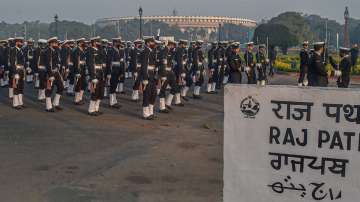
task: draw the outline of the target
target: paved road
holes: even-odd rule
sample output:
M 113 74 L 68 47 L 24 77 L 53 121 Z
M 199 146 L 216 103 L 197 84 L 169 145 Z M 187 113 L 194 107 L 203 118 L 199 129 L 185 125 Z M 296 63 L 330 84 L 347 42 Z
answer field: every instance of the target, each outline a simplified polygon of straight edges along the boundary
M 127 96 L 120 96 L 119 102 L 124 106 L 119 110 L 108 109 L 105 103 L 102 108 L 105 114 L 100 117 L 90 117 L 86 115 L 87 106 L 78 107 L 72 104 L 72 99 L 66 96 L 63 101 L 65 110 L 59 113 L 51 114 L 44 112 L 44 104 L 36 101 L 35 93 L 28 87 L 25 94 L 25 103 L 27 107 L 24 111 L 15 111 L 10 107 L 11 103 L 6 97 L 7 89 L 0 89 L 0 201 L 13 202 L 170 202 L 222 202 L 221 192 L 222 186 L 223 99 L 221 94 L 209 96 L 205 95 L 203 101 L 192 100 L 187 103 L 185 108 L 175 108 L 171 115 L 160 115 L 154 122 L 144 121 L 139 119 L 141 112 L 141 103 L 134 103 L 129 100 L 130 90 Z
M 62 101 L 66 110 L 53 114 L 44 113 L 44 104 L 36 101 L 35 92 L 28 87 L 26 91 L 25 102 L 27 108 L 23 111 L 18 112 L 9 107 L 11 103 L 6 97 L 7 89 L 0 89 L 0 200 L 8 202 L 218 202 L 222 201 L 223 127 L 223 97 L 222 93 L 215 95 L 204 95 L 203 101 L 191 100 L 187 103 L 185 108 L 176 108 L 171 115 L 161 115 L 153 122 L 140 120 L 141 104 L 131 102 L 128 95 L 120 97 L 119 101 L 124 106 L 119 110 L 114 110 L 107 108 L 105 102 L 101 109 L 106 113 L 100 117 L 90 117 L 86 115 L 87 106 L 78 107 L 72 104 L 72 99 L 65 97 Z M 279 75 L 270 80 L 272 84 L 285 84 L 296 85 L 295 75 Z

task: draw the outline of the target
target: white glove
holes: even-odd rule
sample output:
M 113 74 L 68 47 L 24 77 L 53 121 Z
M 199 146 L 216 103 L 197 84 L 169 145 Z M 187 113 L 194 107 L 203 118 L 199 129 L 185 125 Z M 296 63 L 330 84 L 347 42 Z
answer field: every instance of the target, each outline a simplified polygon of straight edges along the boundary
M 66 73 L 69 73 L 71 71 L 68 69 L 66 69 Z
M 39 73 L 37 73 L 33 74 L 37 77 L 39 76 Z
M 250 67 L 246 66 L 245 69 L 246 72 L 249 72 L 250 71 Z
M 82 76 L 80 74 L 76 74 L 76 77 L 79 78 Z
M 143 85 L 147 85 L 148 84 L 148 80 L 144 80 L 142 81 Z
M 49 78 L 50 81 L 54 81 L 55 80 L 55 76 L 54 78 L 53 76 Z
M 269 59 L 266 59 L 266 63 L 269 63 Z
M 30 73 L 32 72 L 31 68 L 27 67 L 29 68 L 26 68 L 26 70 L 29 74 Z
M 111 75 L 109 73 L 107 76 L 107 79 L 111 79 Z
M 20 79 L 20 75 L 19 74 L 15 74 L 14 77 L 16 80 Z
M 136 71 L 134 74 L 134 77 L 137 77 L 138 75 L 138 73 Z
M 186 76 L 185 72 L 184 74 L 183 72 L 181 75 L 182 78 L 185 78 Z
M 339 77 L 343 74 L 342 73 L 340 70 L 336 70 L 335 72 L 335 76 L 338 77 Z
M 97 84 L 98 83 L 98 79 L 93 79 L 92 82 L 93 84 Z

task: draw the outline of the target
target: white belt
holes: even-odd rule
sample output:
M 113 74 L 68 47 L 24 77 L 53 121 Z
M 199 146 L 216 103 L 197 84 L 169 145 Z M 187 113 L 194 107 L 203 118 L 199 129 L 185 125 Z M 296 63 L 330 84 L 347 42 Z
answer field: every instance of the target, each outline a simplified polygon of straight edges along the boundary
M 94 65 L 95 69 L 102 69 L 102 65 L 95 65 L 95 67 Z
M 68 65 L 73 66 L 73 63 L 71 62 L 69 62 Z
M 199 62 L 198 65 L 200 65 L 200 66 L 204 64 L 201 62 Z
M 155 70 L 155 66 L 150 66 L 149 64 L 148 69 L 149 70 Z
M 137 64 L 136 66 L 137 68 L 141 68 L 141 64 Z
M 170 71 L 173 70 L 169 67 L 166 67 L 165 69 L 166 71 Z
M 85 65 L 85 61 L 80 61 L 79 64 L 81 65 Z
M 39 68 L 37 69 L 46 69 L 46 67 L 41 65 L 37 67 Z
M 120 62 L 112 62 L 112 65 L 116 66 L 120 66 Z
M 28 56 L 28 59 L 33 59 L 33 57 L 32 56 Z
M 16 65 L 16 69 L 23 69 L 25 67 L 22 65 Z

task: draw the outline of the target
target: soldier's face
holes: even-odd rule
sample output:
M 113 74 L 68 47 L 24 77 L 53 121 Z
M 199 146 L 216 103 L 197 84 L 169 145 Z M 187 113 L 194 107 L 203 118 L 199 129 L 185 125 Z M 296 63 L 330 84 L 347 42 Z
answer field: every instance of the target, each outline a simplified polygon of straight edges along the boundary
M 52 42 L 51 45 L 53 48 L 58 48 L 58 43 L 56 42 Z
M 23 42 L 21 41 L 17 41 L 16 44 L 17 47 L 22 47 L 23 46 Z
M 253 50 L 253 46 L 248 46 L 248 50 L 251 51 Z

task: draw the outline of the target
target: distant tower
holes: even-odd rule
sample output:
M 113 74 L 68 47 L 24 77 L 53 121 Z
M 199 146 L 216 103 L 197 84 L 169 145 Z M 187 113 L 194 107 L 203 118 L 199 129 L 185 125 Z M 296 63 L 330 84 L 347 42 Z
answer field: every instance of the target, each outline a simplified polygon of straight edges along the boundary
M 58 26 L 59 18 L 57 14 L 54 16 L 55 28 L 55 36 L 58 37 Z
M 178 14 L 178 13 L 176 9 L 174 9 L 172 14 L 173 16 L 177 16 Z
M 344 32 L 344 47 L 350 48 L 348 47 L 350 47 L 350 43 L 349 28 L 349 20 L 350 16 L 348 7 L 345 8 L 344 17 L 345 21 Z

